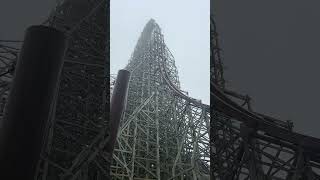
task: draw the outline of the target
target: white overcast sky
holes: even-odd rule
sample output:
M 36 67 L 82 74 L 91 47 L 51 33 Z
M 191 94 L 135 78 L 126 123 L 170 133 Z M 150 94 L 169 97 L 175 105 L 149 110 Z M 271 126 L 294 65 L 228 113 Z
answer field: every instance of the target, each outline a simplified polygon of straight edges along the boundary
M 189 95 L 194 98 L 201 99 L 204 103 L 209 104 L 210 100 L 210 46 L 209 22 L 210 8 L 210 0 L 111 0 L 110 7 L 110 60 L 110 70 L 112 74 L 116 74 L 118 70 L 124 68 L 128 61 L 140 35 L 146 23 L 152 18 L 158 23 L 164 35 L 165 42 L 175 58 L 176 65 L 178 69 L 181 86 L 183 90 L 188 91 Z

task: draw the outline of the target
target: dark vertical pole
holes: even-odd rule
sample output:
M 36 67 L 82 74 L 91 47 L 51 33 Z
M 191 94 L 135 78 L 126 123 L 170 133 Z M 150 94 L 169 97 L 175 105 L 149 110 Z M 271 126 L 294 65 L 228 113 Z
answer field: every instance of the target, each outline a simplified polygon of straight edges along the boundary
M 3 123 L 0 132 L 0 179 L 6 180 L 17 179 L 32 180 L 35 172 L 40 155 L 45 126 L 49 118 L 50 109 L 56 89 L 57 84 L 61 71 L 63 63 L 63 58 L 67 47 L 66 36 L 61 32 L 55 29 L 43 26 L 31 26 L 26 32 L 24 41 L 18 62 L 9 97 L 5 112 Z
M 110 156 L 110 162 L 112 159 L 112 157 L 114 146 L 116 139 L 119 126 L 119 123 L 122 115 L 125 108 L 128 88 L 130 76 L 130 72 L 126 70 L 120 70 L 118 73 L 116 81 L 111 99 L 110 108 L 110 117 L 109 130 L 110 128 L 109 135 L 109 140 L 106 145 L 106 151 Z

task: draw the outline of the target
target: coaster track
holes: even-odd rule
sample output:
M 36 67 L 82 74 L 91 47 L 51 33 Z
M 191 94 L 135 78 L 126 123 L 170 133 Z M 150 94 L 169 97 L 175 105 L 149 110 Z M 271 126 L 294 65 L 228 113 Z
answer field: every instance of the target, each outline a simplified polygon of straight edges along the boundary
M 222 84 L 216 83 L 222 81 L 216 80 L 210 82 L 211 96 L 211 128 L 210 132 L 211 156 L 211 162 L 215 162 L 211 164 L 211 179 L 232 180 L 234 179 L 249 180 L 316 180 L 320 179 L 320 139 L 296 133 L 292 131 L 292 126 L 287 123 L 252 111 L 241 106 L 231 99 L 235 97 L 242 97 L 233 93 L 229 93 Z M 221 49 L 217 46 L 210 46 L 215 57 L 211 56 L 211 61 L 214 62 Z M 222 72 L 218 67 L 213 65 L 216 63 L 211 63 L 211 74 L 218 74 L 214 71 Z M 211 29 L 215 35 L 215 42 L 217 42 L 217 36 L 216 29 Z M 213 17 L 211 17 L 211 24 L 215 24 Z
M 159 26 L 154 20 L 150 20 L 145 27 L 140 37 L 130 60 L 126 67 L 131 73 L 131 79 L 129 84 L 127 108 L 121 124 L 118 136 L 117 145 L 115 149 L 113 165 L 111 171 L 113 179 L 162 179 L 166 180 L 171 179 L 199 179 L 204 180 L 209 179 L 210 164 L 209 159 L 209 106 L 204 104 L 200 101 L 190 97 L 185 92 L 180 89 L 180 85 L 174 59 L 171 53 L 165 44 L 164 39 Z

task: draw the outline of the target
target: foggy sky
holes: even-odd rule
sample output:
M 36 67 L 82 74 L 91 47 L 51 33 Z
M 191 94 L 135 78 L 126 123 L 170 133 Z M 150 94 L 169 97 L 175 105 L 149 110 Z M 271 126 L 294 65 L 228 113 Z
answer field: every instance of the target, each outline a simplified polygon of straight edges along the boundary
M 49 15 L 50 11 L 55 7 L 55 0 L 26 0 L 28 1 L 22 0 L 1 0 L 0 5 L 0 21 L 1 25 L 0 32 L 0 39 L 19 40 L 23 40 L 25 29 L 32 25 L 38 25 L 45 21 Z
M 209 92 L 210 70 L 209 68 L 210 64 L 209 17 L 210 11 L 209 0 L 156 0 L 139 0 L 135 1 L 131 0 L 111 0 L 110 7 L 110 17 L 111 21 L 110 30 L 110 60 L 110 72 L 116 74 L 118 70 L 125 67 L 131 55 L 143 29 L 147 22 L 152 18 L 157 22 L 162 30 L 165 42 L 175 58 L 175 63 L 177 67 L 182 90 L 188 91 L 190 96 L 194 98 L 201 99 L 204 103 L 209 104 L 210 98 Z
M 266 1 L 248 0 L 231 0 L 227 1 L 221 0 L 215 0 L 213 5 L 215 12 L 218 30 L 220 34 L 221 44 L 223 50 L 224 60 L 227 70 L 225 70 L 225 78 L 229 80 L 228 87 L 234 90 L 250 95 L 253 100 L 253 109 L 258 112 L 264 113 L 284 120 L 291 119 L 294 123 L 294 130 L 309 135 L 320 137 L 320 132 L 319 130 L 320 122 L 318 114 L 320 98 L 319 72 L 320 64 L 320 26 L 319 22 L 320 16 L 320 1 L 314 0 L 308 0 L 304 1 L 298 0 L 270 0 Z

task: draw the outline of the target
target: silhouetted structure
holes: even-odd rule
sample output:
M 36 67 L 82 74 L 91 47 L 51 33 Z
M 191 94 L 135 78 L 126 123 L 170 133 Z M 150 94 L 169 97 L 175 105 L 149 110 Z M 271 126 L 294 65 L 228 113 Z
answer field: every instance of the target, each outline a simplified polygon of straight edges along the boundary
M 67 46 L 66 39 L 63 33 L 51 28 L 44 26 L 33 26 L 27 29 L 22 50 L 21 51 L 13 82 L 10 89 L 10 95 L 8 99 L 0 132 L 0 179 L 18 179 L 33 180 L 36 170 L 37 162 L 39 161 L 45 128 L 50 115 L 50 111 L 53 100 L 57 90 L 58 80 L 60 76 L 62 67 L 64 54 Z
M 108 1 L 102 0 L 65 0 L 58 4 L 51 14 L 46 24 L 65 32 L 69 39 L 69 45 L 66 54 L 59 87 L 59 92 L 56 98 L 55 105 L 52 110 L 52 115 L 47 128 L 46 142 L 42 152 L 42 158 L 38 165 L 38 174 L 36 179 L 46 180 L 69 179 L 82 180 L 87 179 L 98 180 L 107 179 L 107 174 L 106 170 L 109 163 L 105 157 L 104 151 L 105 145 L 109 135 L 107 130 L 109 122 L 109 89 L 108 85 L 109 63 L 108 57 L 109 43 L 107 42 L 109 34 L 108 30 L 109 22 L 107 16 L 109 9 Z
M 232 179 L 251 180 L 313 180 L 320 179 L 320 139 L 310 137 L 293 132 L 291 123 L 282 121 L 254 112 L 251 110 L 248 96 L 244 96 L 226 89 L 224 83 L 220 49 L 218 45 L 218 38 L 215 24 L 212 17 L 211 22 L 212 39 L 211 54 L 211 116 L 210 145 L 211 143 L 211 179 L 234 180 Z M 248 104 L 247 109 L 237 103 L 236 100 L 244 101 L 244 104 Z
M 107 40 L 109 39 L 109 19 L 107 15 L 109 12 L 109 1 L 103 0 L 95 0 L 91 1 L 83 0 L 63 0 L 58 4 L 44 24 L 55 28 L 65 33 L 68 39 L 68 48 L 66 52 L 57 95 L 54 98 L 54 103 L 50 111 L 50 118 L 46 128 L 45 141 L 41 154 L 41 158 L 37 167 L 37 173 L 35 179 L 39 180 L 76 179 L 87 179 L 98 180 L 107 179 L 108 174 L 106 170 L 110 162 L 103 153 L 109 136 L 107 129 L 109 122 L 109 87 L 108 83 L 109 79 L 109 56 L 107 56 L 109 49 L 109 44 Z M 19 51 L 20 41 L 0 40 L 0 84 L 1 108 L 3 108 L 6 102 L 11 84 L 14 69 Z M 4 109 L 0 109 L 1 117 Z

